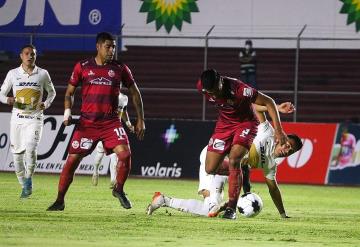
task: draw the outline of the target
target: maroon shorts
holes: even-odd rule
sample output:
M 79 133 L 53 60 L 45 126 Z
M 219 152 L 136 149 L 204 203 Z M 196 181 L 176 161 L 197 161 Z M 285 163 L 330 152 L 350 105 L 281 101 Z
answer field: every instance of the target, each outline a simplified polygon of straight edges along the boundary
M 76 128 L 73 136 L 70 143 L 69 152 L 71 154 L 90 154 L 94 149 L 99 141 L 102 141 L 105 150 L 107 154 L 112 153 L 113 148 L 119 145 L 129 145 L 128 137 L 126 133 L 119 120 L 116 120 L 109 123 L 109 122 L 103 125 L 90 126 L 86 126 L 79 124 Z
M 236 144 L 243 146 L 249 150 L 252 143 L 257 133 L 258 121 L 250 121 L 248 122 L 243 122 L 239 123 L 227 124 L 220 122 L 217 123 L 214 132 L 209 141 L 207 150 L 221 154 L 225 154 L 229 153 L 232 146 Z

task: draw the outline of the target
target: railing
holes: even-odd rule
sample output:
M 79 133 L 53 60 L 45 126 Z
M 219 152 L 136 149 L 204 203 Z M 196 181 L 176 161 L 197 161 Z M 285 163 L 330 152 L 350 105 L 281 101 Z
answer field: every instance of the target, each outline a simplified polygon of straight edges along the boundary
M 289 95 L 293 94 L 293 101 L 296 107 L 298 107 L 298 95 L 352 95 L 359 96 L 360 92 L 340 92 L 318 91 L 298 91 L 299 67 L 299 56 L 301 49 L 301 41 L 360 41 L 360 38 L 329 38 L 307 37 L 300 37 L 306 28 L 306 24 L 300 31 L 297 37 L 228 37 L 212 36 L 210 35 L 215 26 L 212 26 L 205 35 L 193 36 L 149 36 L 127 35 L 123 35 L 115 34 L 116 40 L 120 48 L 121 46 L 120 42 L 125 39 L 178 39 L 199 40 L 204 41 L 204 54 L 203 69 L 207 68 L 208 64 L 208 56 L 209 40 L 243 40 L 247 39 L 258 40 L 273 40 L 293 42 L 296 44 L 294 83 L 293 90 L 262 90 L 262 92 L 269 94 L 284 94 Z M 97 36 L 94 34 L 55 34 L 33 33 L 0 33 L 0 38 L 18 37 L 27 38 L 29 39 L 29 43 L 33 43 L 35 38 L 89 38 L 93 39 Z M 140 88 L 144 91 L 150 91 L 181 92 L 196 92 L 195 89 L 162 88 L 161 88 Z M 202 115 L 201 120 L 206 120 L 206 100 L 203 98 Z M 296 112 L 293 116 L 293 121 L 297 122 L 297 115 Z M 59 88 L 63 88 L 63 86 L 56 86 Z

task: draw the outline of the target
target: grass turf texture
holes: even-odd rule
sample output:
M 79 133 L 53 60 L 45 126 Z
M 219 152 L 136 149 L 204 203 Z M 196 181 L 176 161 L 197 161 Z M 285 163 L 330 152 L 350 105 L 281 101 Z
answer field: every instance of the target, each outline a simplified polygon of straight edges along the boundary
M 91 176 L 76 176 L 67 196 L 65 212 L 47 212 L 46 208 L 54 201 L 57 189 L 58 175 L 35 174 L 33 195 L 28 199 L 19 199 L 20 189 L 14 173 L 0 173 L 0 246 L 87 246 L 235 246 L 360 246 L 360 188 L 352 187 L 335 187 L 292 185 L 280 185 L 290 219 L 281 219 L 271 200 L 265 184 L 253 184 L 254 191 L 262 197 L 264 204 L 263 210 L 256 218 L 245 218 L 238 215 L 238 219 L 234 221 L 224 220 L 220 218 L 208 218 L 191 215 L 162 207 L 151 216 L 145 215 L 145 208 L 150 201 L 154 191 L 158 191 L 181 198 L 197 198 L 197 181 L 148 179 L 129 178 L 126 185 L 126 191 L 133 204 L 133 208 L 129 210 L 121 208 L 117 199 L 112 197 L 108 177 L 101 177 L 97 187 L 91 186 Z

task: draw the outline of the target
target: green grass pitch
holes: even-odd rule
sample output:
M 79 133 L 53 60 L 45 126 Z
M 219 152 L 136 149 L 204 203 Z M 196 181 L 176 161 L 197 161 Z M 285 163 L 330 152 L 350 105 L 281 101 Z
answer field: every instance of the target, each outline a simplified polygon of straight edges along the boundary
M 46 208 L 54 201 L 57 189 L 58 175 L 48 175 L 36 174 L 34 178 L 34 192 L 30 199 L 19 200 L 20 190 L 14 173 L 0 173 L 0 246 L 20 246 L 33 247 L 52 246 L 132 246 L 297 246 L 360 246 L 360 187 L 311 186 L 307 185 L 280 185 L 290 219 L 280 219 L 264 184 L 253 184 L 254 191 L 260 195 L 264 202 L 264 209 L 256 218 L 244 218 L 239 215 L 237 220 L 233 221 L 195 216 L 162 207 L 151 216 L 145 215 L 145 208 L 150 201 L 154 191 L 160 191 L 168 195 L 185 198 L 197 198 L 197 181 L 160 179 L 143 179 L 129 178 L 126 185 L 126 191 L 133 204 L 133 208 L 129 210 L 122 209 L 117 200 L 112 197 L 108 177 L 101 177 L 97 187 L 91 186 L 91 176 L 76 176 L 66 198 L 66 207 L 64 212 L 47 212 Z

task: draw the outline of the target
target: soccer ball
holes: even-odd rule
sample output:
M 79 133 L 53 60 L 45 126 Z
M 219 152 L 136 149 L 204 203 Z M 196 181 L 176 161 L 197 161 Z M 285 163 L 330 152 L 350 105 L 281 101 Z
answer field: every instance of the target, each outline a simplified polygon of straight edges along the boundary
M 260 213 L 263 207 L 263 203 L 262 200 L 257 194 L 249 192 L 241 196 L 238 200 L 237 207 L 241 215 L 242 215 L 246 217 L 254 217 Z

